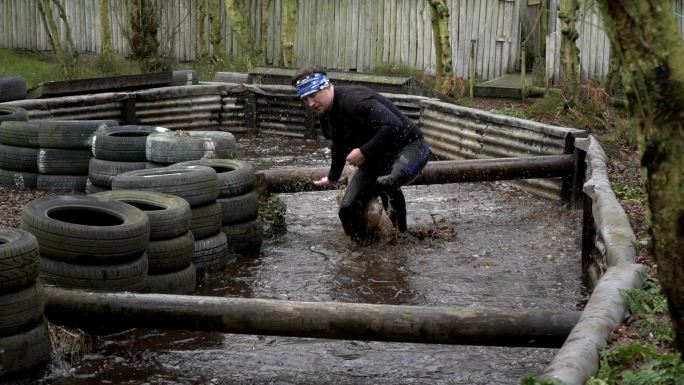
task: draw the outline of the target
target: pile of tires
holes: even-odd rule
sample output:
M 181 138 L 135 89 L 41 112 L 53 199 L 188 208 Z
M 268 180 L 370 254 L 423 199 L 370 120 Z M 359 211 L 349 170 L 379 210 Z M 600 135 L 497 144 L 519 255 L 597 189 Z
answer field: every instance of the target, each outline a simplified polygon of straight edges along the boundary
M 4 379 L 22 373 L 46 363 L 50 359 L 51 345 L 47 322 L 44 317 L 45 301 L 42 283 L 37 279 L 39 272 L 39 246 L 37 240 L 31 233 L 18 229 L 0 228 L 0 378 Z
M 0 77 L 0 102 L 4 102 L 25 99 L 27 95 L 27 84 L 25 79 L 21 77 L 15 76 L 10 77 Z
M 103 200 L 92 196 L 47 196 L 32 200 L 24 206 L 21 217 L 20 227 L 34 235 L 38 241 L 40 252 L 40 276 L 45 283 L 67 288 L 74 288 L 101 291 L 141 291 L 145 286 L 148 268 L 148 260 L 145 252 L 149 238 L 149 220 L 147 215 L 137 208 L 123 202 Z
M 180 163 L 176 166 L 197 165 L 211 167 L 216 171 L 219 188 L 219 197 L 217 201 L 221 208 L 222 213 L 221 220 L 221 232 L 226 235 L 229 252 L 244 255 L 258 252 L 263 242 L 263 227 L 258 214 L 258 195 L 255 189 L 255 169 L 251 164 L 242 161 L 229 159 L 202 159 Z
M 33 122 L 38 126 L 38 143 L 40 147 L 38 158 L 38 173 L 37 188 L 41 190 L 66 191 L 85 191 L 86 182 L 88 178 L 90 159 L 92 158 L 91 141 L 96 130 L 102 127 L 113 126 L 118 126 L 118 122 L 113 120 L 94 120 L 90 121 L 37 121 Z
M 91 146 L 93 156 L 90 160 L 88 172 L 88 178 L 85 189 L 87 194 L 91 194 L 102 191 L 111 190 L 111 181 L 115 175 L 125 172 L 155 167 L 152 163 L 147 162 L 146 155 L 146 142 L 149 134 L 169 131 L 162 127 L 134 125 L 126 125 L 124 126 L 108 126 L 99 128 L 93 136 Z
M 230 132 L 214 131 L 189 131 L 180 130 L 150 134 L 147 139 L 146 148 L 146 156 L 148 161 L 162 165 L 169 165 L 186 161 L 201 159 L 205 158 L 209 159 L 218 158 L 232 158 L 235 145 L 235 137 Z
M 221 269 L 229 262 L 226 236 L 221 231 L 221 215 L 220 206 L 216 201 L 219 194 L 218 178 L 215 170 L 208 166 L 190 165 L 181 166 L 173 165 L 166 167 L 126 172 L 115 176 L 112 180 L 112 190 L 138 190 L 158 192 L 177 196 L 186 200 L 191 208 L 191 217 L 190 229 L 194 236 L 194 249 L 193 262 L 198 275 Z
M 0 123 L 7 121 L 28 121 L 28 116 L 27 112 L 23 108 L 15 106 L 7 105 L 0 105 Z
M 38 177 L 38 159 L 39 153 L 38 132 L 38 128 L 35 124 L 24 121 L 5 121 L 0 124 L 0 184 L 4 186 L 36 189 Z
M 179 197 L 158 192 L 126 190 L 113 190 L 90 195 L 99 199 L 120 201 L 136 207 L 148 215 L 150 226 L 150 239 L 146 251 L 148 259 L 148 274 L 145 287 L 142 292 L 155 293 L 178 294 L 193 294 L 196 284 L 196 270 L 193 262 L 195 241 L 193 234 L 190 230 L 191 216 L 191 209 L 187 201 Z
M 43 190 L 84 191 L 91 157 L 91 139 L 95 130 L 101 127 L 119 125 L 115 120 L 102 120 L 98 121 L 7 121 L 0 123 L 0 184 L 13 187 L 36 188 Z

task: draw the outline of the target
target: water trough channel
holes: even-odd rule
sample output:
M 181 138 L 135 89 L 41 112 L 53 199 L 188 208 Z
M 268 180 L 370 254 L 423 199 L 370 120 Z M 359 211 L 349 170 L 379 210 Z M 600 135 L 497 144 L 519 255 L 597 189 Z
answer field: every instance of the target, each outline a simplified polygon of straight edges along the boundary
M 380 240 L 369 246 L 355 246 L 344 236 L 336 217 L 336 191 L 305 192 L 279 195 L 287 207 L 287 233 L 267 238 L 258 255 L 244 256 L 225 271 L 206 277 L 198 288 L 197 295 L 305 301 L 464 307 L 473 309 L 502 308 L 566 311 L 580 309 L 582 304 L 580 260 L 581 214 L 566 208 L 558 201 L 543 199 L 500 182 L 487 182 L 405 187 L 409 212 L 409 234 L 397 237 L 387 225 Z M 48 384 L 132 383 L 179 384 L 233 383 L 244 384 L 319 384 L 340 383 L 367 384 L 517 384 L 526 373 L 541 373 L 558 349 L 462 345 L 436 345 L 244 335 L 203 332 L 129 329 L 96 337 L 93 349 L 83 359 L 43 377 L 40 382 Z M 272 138 L 240 138 L 238 158 L 248 160 L 265 169 L 283 165 L 318 166 L 326 165 L 325 141 L 292 139 L 286 143 Z

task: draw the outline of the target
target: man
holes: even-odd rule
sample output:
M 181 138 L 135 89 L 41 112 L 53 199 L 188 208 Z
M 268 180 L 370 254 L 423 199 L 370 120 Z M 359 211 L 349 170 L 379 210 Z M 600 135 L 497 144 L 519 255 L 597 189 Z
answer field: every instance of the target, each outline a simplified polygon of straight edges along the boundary
M 407 231 L 406 204 L 400 187 L 411 183 L 427 163 L 430 149 L 422 134 L 412 121 L 399 110 L 390 100 L 365 86 L 350 85 L 333 86 L 322 69 L 312 66 L 304 66 L 296 72 L 291 83 L 307 106 L 319 114 L 323 135 L 332 141 L 331 150 L 331 165 L 328 176 L 313 182 L 318 186 L 327 186 L 337 182 L 347 161 L 358 168 L 347 188 L 339 210 L 339 216 L 346 234 L 356 241 L 364 242 L 369 234 L 363 213 L 366 206 L 373 198 L 380 196 L 394 226 L 401 232 Z

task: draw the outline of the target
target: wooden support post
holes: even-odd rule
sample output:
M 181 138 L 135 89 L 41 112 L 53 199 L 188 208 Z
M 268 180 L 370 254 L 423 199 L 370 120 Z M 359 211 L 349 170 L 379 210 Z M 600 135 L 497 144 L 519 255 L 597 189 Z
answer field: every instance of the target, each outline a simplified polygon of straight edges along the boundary
M 594 219 L 592 209 L 592 198 L 586 194 L 583 194 L 583 213 L 582 236 L 582 251 L 581 255 L 582 265 L 582 282 L 587 291 L 589 292 L 593 291 L 594 286 L 596 283 L 591 273 L 591 269 L 594 262 L 592 259 L 592 253 L 594 249 L 594 242 L 595 234 Z
M 247 93 L 245 105 L 245 114 L 244 118 L 246 130 L 256 133 L 258 132 L 258 125 L 256 93 L 250 90 Z
M 573 156 L 574 164 L 572 175 L 572 185 L 571 200 L 573 208 L 577 209 L 582 208 L 584 196 L 583 190 L 583 186 L 586 181 L 586 151 L 575 147 Z
M 136 101 L 134 96 L 129 98 L 124 99 L 122 103 L 122 120 L 125 125 L 134 125 L 138 123 L 136 113 Z
M 403 342 L 447 344 L 466 344 L 510 346 L 560 347 L 579 318 L 581 312 L 528 309 L 482 309 L 427 306 L 380 305 L 326 302 L 304 302 L 258 299 L 124 293 L 98 293 L 49 287 L 45 290 L 47 301 L 46 313 L 50 321 L 80 327 L 105 325 L 159 329 L 178 329 L 211 331 L 229 333 Z

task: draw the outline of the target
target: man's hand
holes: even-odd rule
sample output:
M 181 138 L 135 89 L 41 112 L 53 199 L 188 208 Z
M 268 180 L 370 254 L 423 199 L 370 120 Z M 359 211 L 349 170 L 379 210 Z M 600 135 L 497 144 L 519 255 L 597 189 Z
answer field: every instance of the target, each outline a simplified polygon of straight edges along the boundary
M 360 166 L 364 163 L 366 159 L 364 155 L 359 148 L 355 148 L 350 152 L 346 158 L 346 161 L 351 165 L 359 167 Z
M 329 177 L 324 177 L 320 179 L 313 182 L 315 186 L 322 187 L 329 186 L 337 182 L 333 181 L 332 181 L 327 178 Z

